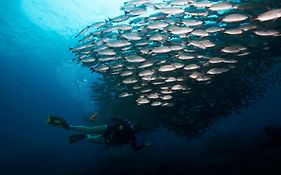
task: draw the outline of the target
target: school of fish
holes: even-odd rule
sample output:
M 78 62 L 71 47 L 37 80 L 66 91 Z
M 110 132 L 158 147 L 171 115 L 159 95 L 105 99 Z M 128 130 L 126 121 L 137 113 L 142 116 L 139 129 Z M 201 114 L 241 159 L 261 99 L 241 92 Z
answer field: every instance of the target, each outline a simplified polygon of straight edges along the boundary
M 97 22 L 81 30 L 75 37 L 79 40 L 77 46 L 70 49 L 76 56 L 74 60 L 89 68 L 93 72 L 100 74 L 113 84 L 120 98 L 124 98 L 129 97 L 134 98 L 138 105 L 165 106 L 172 106 L 173 93 L 192 93 L 192 87 L 189 86 L 191 80 L 199 83 L 210 84 L 215 77 L 235 69 L 236 65 L 240 60 L 245 59 L 252 54 L 253 46 L 248 46 L 246 41 L 241 41 L 244 35 L 250 36 L 253 40 L 262 41 L 259 43 L 265 51 L 270 47 L 265 40 L 269 40 L 274 37 L 280 37 L 280 30 L 271 26 L 281 17 L 281 8 L 269 9 L 260 9 L 260 13 L 254 16 L 246 13 L 249 6 L 243 6 L 238 3 L 223 1 L 170 0 L 159 1 L 153 0 L 133 0 L 125 3 L 121 9 L 125 14 L 99 22 Z

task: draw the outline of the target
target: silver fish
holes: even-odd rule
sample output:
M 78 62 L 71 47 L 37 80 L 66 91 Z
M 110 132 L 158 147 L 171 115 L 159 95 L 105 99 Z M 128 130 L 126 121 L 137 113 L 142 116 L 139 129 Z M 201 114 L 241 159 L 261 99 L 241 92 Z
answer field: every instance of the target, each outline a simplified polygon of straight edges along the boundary
M 235 22 L 239 22 L 244 21 L 249 18 L 248 17 L 248 16 L 241 14 L 232 14 L 225 16 L 222 20 L 222 22 L 232 23 Z
M 281 17 L 281 8 L 277 9 L 276 9 L 268 11 L 259 15 L 256 19 L 257 20 L 261 21 L 262 22 L 273 20 L 275 20 Z

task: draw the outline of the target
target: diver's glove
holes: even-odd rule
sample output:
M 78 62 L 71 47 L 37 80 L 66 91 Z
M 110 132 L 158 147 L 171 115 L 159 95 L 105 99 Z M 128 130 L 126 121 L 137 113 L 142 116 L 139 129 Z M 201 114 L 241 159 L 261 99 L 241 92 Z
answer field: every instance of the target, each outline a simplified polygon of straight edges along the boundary
M 47 124 L 52 125 L 58 127 L 60 127 L 66 129 L 70 129 L 70 125 L 63 119 L 59 117 L 55 116 L 48 116 L 48 119 Z
M 68 142 L 71 144 L 77 142 L 77 141 L 85 139 L 87 136 L 86 134 L 75 134 L 73 135 L 68 138 Z

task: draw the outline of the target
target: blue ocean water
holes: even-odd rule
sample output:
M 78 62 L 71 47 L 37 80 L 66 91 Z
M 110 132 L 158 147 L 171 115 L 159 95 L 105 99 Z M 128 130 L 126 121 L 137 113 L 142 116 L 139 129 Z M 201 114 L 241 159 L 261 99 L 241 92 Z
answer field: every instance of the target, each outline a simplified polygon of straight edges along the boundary
M 84 120 L 100 108 L 92 97 L 92 90 L 93 82 L 98 76 L 91 73 L 88 69 L 71 61 L 75 57 L 68 49 L 78 42 L 73 38 L 79 30 L 90 23 L 120 14 L 119 8 L 125 1 L 57 0 L 18 0 L 8 1 L 0 0 L 0 73 L 1 83 L 0 89 L 1 133 L 0 160 L 0 173 L 4 175 L 25 174 L 55 175 L 66 174 L 160 174 L 214 174 L 218 173 L 231 174 L 239 174 L 257 169 L 257 165 L 266 167 L 260 172 L 281 173 L 280 167 L 274 166 L 269 166 L 266 161 L 273 164 L 281 161 L 273 156 L 280 155 L 280 150 L 267 150 L 257 146 L 266 139 L 262 128 L 272 125 L 281 126 L 280 114 L 281 85 L 277 83 L 271 86 L 271 90 L 266 93 L 253 104 L 239 112 L 218 120 L 208 128 L 208 130 L 198 137 L 186 139 L 164 127 L 159 127 L 150 132 L 141 133 L 140 139 L 152 141 L 152 145 L 136 153 L 128 146 L 106 149 L 102 146 L 83 142 L 71 145 L 67 143 L 67 137 L 72 133 L 46 125 L 47 115 L 60 115 L 73 124 L 82 125 L 90 124 Z M 280 65 L 276 64 L 272 70 L 280 70 Z

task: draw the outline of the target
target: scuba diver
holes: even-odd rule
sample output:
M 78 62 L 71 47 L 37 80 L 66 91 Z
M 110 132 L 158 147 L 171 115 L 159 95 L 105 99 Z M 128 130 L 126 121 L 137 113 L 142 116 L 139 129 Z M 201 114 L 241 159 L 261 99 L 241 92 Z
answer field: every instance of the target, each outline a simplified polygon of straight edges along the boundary
M 132 148 L 136 151 L 137 151 L 145 147 L 150 145 L 150 143 L 140 144 L 137 143 L 136 134 L 136 127 L 135 123 L 130 121 L 114 118 L 112 118 L 110 124 L 106 125 L 101 125 L 93 127 L 79 126 L 74 126 L 70 125 L 63 119 L 59 117 L 53 116 L 49 116 L 48 119 L 47 124 L 66 129 L 67 130 L 73 130 L 82 133 L 78 134 L 74 134 L 68 138 L 69 143 L 74 143 L 80 140 L 84 140 L 100 144 L 105 144 L 107 149 L 107 147 L 111 147 L 120 146 L 126 144 L 131 144 Z

